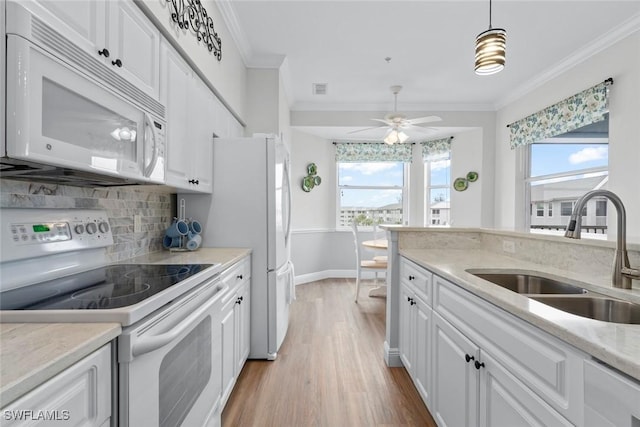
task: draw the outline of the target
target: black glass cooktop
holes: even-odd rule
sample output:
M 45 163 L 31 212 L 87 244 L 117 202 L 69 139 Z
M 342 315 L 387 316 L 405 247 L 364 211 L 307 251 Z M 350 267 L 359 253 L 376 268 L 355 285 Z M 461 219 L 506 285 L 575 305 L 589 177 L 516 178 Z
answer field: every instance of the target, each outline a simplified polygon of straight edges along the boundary
M 138 303 L 151 296 L 158 293 L 211 266 L 210 264 L 164 265 L 148 264 L 120 264 L 108 266 L 0 293 L 0 310 L 40 310 L 63 309 L 110 309 L 124 307 Z

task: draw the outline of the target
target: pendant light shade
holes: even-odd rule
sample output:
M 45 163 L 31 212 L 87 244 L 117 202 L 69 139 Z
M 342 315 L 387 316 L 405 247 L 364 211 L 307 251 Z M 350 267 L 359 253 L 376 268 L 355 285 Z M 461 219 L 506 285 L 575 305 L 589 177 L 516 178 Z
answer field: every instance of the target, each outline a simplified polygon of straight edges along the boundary
M 491 0 L 489 0 L 489 29 L 481 33 L 476 37 L 475 48 L 475 73 L 479 75 L 489 75 L 494 74 L 504 69 L 506 57 L 506 31 L 501 28 L 492 28 L 491 23 Z

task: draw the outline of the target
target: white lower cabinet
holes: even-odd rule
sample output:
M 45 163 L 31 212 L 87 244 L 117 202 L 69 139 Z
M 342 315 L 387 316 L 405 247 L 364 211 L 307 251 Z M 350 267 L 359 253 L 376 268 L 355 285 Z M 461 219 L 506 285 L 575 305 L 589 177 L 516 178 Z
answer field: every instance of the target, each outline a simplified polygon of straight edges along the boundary
M 602 364 L 591 360 L 586 360 L 584 366 L 585 392 L 585 399 L 584 418 L 586 427 L 640 427 L 640 382 L 625 376 Z
M 566 426 L 583 424 L 582 364 L 585 356 L 579 351 L 461 288 L 403 258 L 400 262 L 400 300 L 399 345 L 400 357 L 436 422 L 440 426 L 458 427 L 471 426 L 497 427 L 530 426 Z
M 111 344 L 108 344 L 94 352 L 2 409 L 2 426 L 44 426 L 51 425 L 80 426 L 84 427 L 109 425 L 111 414 Z
M 221 345 L 222 361 L 222 388 L 221 409 L 225 405 L 232 391 L 238 377 L 248 357 L 250 349 L 250 260 L 248 256 L 223 274 L 222 282 L 229 286 L 228 295 L 223 299 L 222 317 L 222 341 Z

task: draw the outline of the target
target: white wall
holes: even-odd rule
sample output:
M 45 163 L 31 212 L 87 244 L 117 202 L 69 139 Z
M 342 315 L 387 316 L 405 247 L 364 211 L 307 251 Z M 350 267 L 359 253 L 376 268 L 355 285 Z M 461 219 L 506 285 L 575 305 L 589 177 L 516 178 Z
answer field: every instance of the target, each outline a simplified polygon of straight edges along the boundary
M 160 28 L 164 35 L 172 40 L 175 46 L 189 57 L 192 66 L 197 68 L 203 78 L 214 88 L 216 93 L 231 111 L 243 120 L 246 114 L 246 68 L 243 61 L 230 33 L 223 20 L 215 0 L 202 0 L 202 4 L 213 20 L 215 29 L 222 41 L 222 58 L 219 62 L 202 42 L 198 42 L 196 36 L 189 30 L 180 30 L 171 18 L 170 3 L 165 0 L 135 0 L 141 8 Z
M 337 177 L 335 159 L 335 149 L 332 141 L 305 133 L 294 125 L 292 129 L 291 166 L 293 188 L 292 195 L 293 216 L 292 221 L 292 260 L 296 268 L 297 282 L 327 277 L 351 277 L 355 268 L 355 259 L 353 238 L 349 230 L 336 230 Z M 452 143 L 452 180 L 459 176 L 466 176 L 468 171 L 479 172 L 479 179 L 463 192 L 452 191 L 452 218 L 456 227 L 491 227 L 493 218 L 493 150 L 495 117 L 493 113 L 480 112 L 476 114 L 464 112 L 459 114 L 448 112 L 449 123 L 455 123 L 460 129 L 463 122 L 477 125 L 457 132 Z M 410 167 L 409 185 L 410 225 L 422 226 L 424 215 L 424 171 L 420 147 L 415 144 L 413 161 Z M 307 193 L 302 190 L 301 182 L 306 173 L 306 166 L 312 162 L 317 165 L 323 183 Z M 300 123 L 300 116 L 308 117 L 306 113 L 292 112 L 292 122 Z M 365 232 L 363 238 L 372 237 Z M 310 115 L 311 120 L 318 116 Z
M 518 181 L 516 164 L 519 160 L 515 150 L 510 149 L 507 125 L 603 81 L 610 76 L 615 80 L 610 92 L 609 154 L 609 177 L 608 188 L 620 196 L 626 207 L 627 214 L 628 240 L 640 243 L 640 191 L 637 173 L 640 166 L 640 127 L 638 123 L 640 111 L 640 31 L 630 36 L 547 82 L 520 99 L 499 110 L 496 119 L 497 138 L 495 164 L 495 222 L 496 228 L 507 229 L 518 229 L 523 227 L 524 218 L 522 188 Z M 610 225 L 610 236 L 615 233 L 615 219 Z M 614 208 L 610 204 L 610 212 L 615 212 Z

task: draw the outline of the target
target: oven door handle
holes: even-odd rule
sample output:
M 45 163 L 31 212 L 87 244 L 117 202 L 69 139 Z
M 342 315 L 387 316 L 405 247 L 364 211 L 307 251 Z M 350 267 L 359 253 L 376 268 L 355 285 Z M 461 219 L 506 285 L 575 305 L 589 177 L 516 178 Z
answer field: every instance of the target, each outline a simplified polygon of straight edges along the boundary
M 183 319 L 179 321 L 179 325 L 168 332 L 158 335 L 142 338 L 133 344 L 131 351 L 133 357 L 137 357 L 158 349 L 170 343 L 183 333 L 188 330 L 194 327 L 199 318 L 208 311 L 210 310 L 211 306 L 218 301 L 219 297 L 223 295 L 228 290 L 229 286 L 224 286 L 216 293 L 216 297 L 206 304 L 202 306 Z

